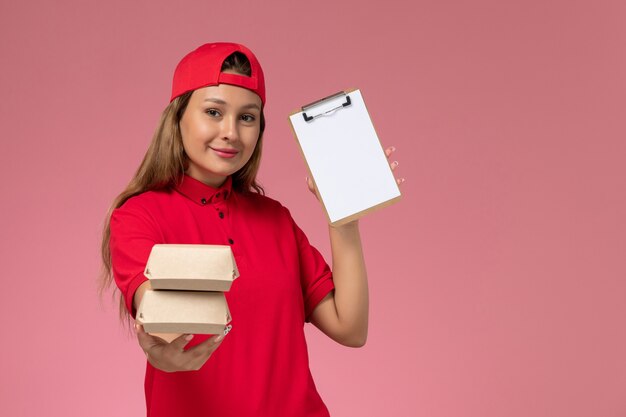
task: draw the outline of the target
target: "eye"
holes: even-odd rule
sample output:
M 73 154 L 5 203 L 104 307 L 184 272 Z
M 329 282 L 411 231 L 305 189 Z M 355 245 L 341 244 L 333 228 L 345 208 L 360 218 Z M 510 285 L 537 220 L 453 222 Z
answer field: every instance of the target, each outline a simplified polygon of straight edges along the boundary
M 217 117 L 221 115 L 219 111 L 215 109 L 207 109 L 206 112 L 209 115 L 213 117 Z
M 254 122 L 256 119 L 253 115 L 247 114 L 241 116 L 241 119 L 246 122 Z

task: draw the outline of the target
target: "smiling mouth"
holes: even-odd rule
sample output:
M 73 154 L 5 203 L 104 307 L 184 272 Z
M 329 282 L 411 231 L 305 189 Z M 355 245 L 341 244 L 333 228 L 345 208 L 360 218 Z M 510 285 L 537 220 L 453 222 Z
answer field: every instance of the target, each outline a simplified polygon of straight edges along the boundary
M 223 149 L 208 147 L 211 149 L 215 152 L 218 156 L 226 158 L 231 158 L 238 154 L 239 152 L 238 150 L 230 149 Z

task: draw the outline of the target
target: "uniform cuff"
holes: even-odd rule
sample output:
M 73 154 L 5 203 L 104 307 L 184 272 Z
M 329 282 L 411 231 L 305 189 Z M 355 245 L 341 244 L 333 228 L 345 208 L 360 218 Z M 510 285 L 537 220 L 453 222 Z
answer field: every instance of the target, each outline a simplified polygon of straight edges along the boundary
M 127 310 L 133 319 L 135 319 L 136 313 L 133 307 L 133 302 L 135 293 L 138 287 L 144 282 L 149 279 L 142 273 L 140 273 L 131 281 L 128 287 L 127 291 L 125 295 L 125 302 Z
M 305 303 L 305 322 L 310 322 L 310 317 L 313 312 L 319 303 L 328 293 L 334 289 L 334 283 L 332 279 L 332 275 L 330 272 L 327 277 L 320 280 L 319 284 L 310 292 Z

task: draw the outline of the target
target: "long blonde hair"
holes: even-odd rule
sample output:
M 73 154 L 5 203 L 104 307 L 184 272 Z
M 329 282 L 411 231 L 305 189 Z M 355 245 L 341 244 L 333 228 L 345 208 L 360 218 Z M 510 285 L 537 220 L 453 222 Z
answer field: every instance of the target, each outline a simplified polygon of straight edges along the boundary
M 112 212 L 123 205 L 130 198 L 147 191 L 156 190 L 171 189 L 181 182 L 189 164 L 189 160 L 183 147 L 179 124 L 193 92 L 190 91 L 174 99 L 163 111 L 158 125 L 148 149 L 139 167 L 131 180 L 124 190 L 115 198 L 105 217 L 101 247 L 102 269 L 98 282 L 99 291 L 101 295 L 112 286 L 113 280 L 111 254 L 109 245 L 110 241 L 110 220 Z M 232 175 L 232 185 L 235 190 L 242 193 L 253 192 L 264 194 L 262 186 L 257 182 L 256 177 L 259 169 L 262 150 L 262 138 L 265 127 L 265 117 L 261 110 L 260 121 L 260 132 L 258 141 L 249 161 L 238 171 Z M 249 61 L 243 54 L 235 52 L 226 59 L 222 66 L 222 71 L 231 70 L 243 75 L 250 76 L 251 72 Z M 119 313 L 121 320 L 127 323 L 130 319 L 130 315 L 126 308 L 122 294 L 119 293 Z

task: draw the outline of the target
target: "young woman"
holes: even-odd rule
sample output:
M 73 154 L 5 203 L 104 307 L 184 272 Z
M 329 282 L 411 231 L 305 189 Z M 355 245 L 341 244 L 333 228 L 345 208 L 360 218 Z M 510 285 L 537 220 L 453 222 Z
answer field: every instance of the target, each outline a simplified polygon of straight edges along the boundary
M 140 325 L 135 326 L 139 344 L 148 358 L 145 381 L 147 412 L 151 417 L 172 416 L 330 416 L 317 391 L 310 373 L 303 324 L 309 321 L 335 341 L 345 346 L 360 347 L 366 342 L 368 322 L 368 287 L 357 221 L 338 227 L 329 228 L 333 262 L 332 272 L 320 253 L 311 245 L 286 208 L 266 196 L 256 180 L 263 144 L 265 92 L 263 72 L 256 57 L 245 46 L 231 43 L 214 43 L 201 46 L 184 57 L 175 70 L 171 100 L 165 109 L 145 157 L 127 188 L 115 199 L 106 221 L 102 245 L 104 268 L 102 287 L 107 288 L 114 280 L 121 294 L 120 311 L 126 318 L 133 318 L 143 295 L 150 286 L 143 271 L 153 244 L 228 244 L 232 248 L 240 273 L 226 297 L 232 317 L 232 331 L 226 336 L 182 335 L 170 343 L 146 333 Z M 315 193 L 314 183 L 308 180 L 309 189 Z

